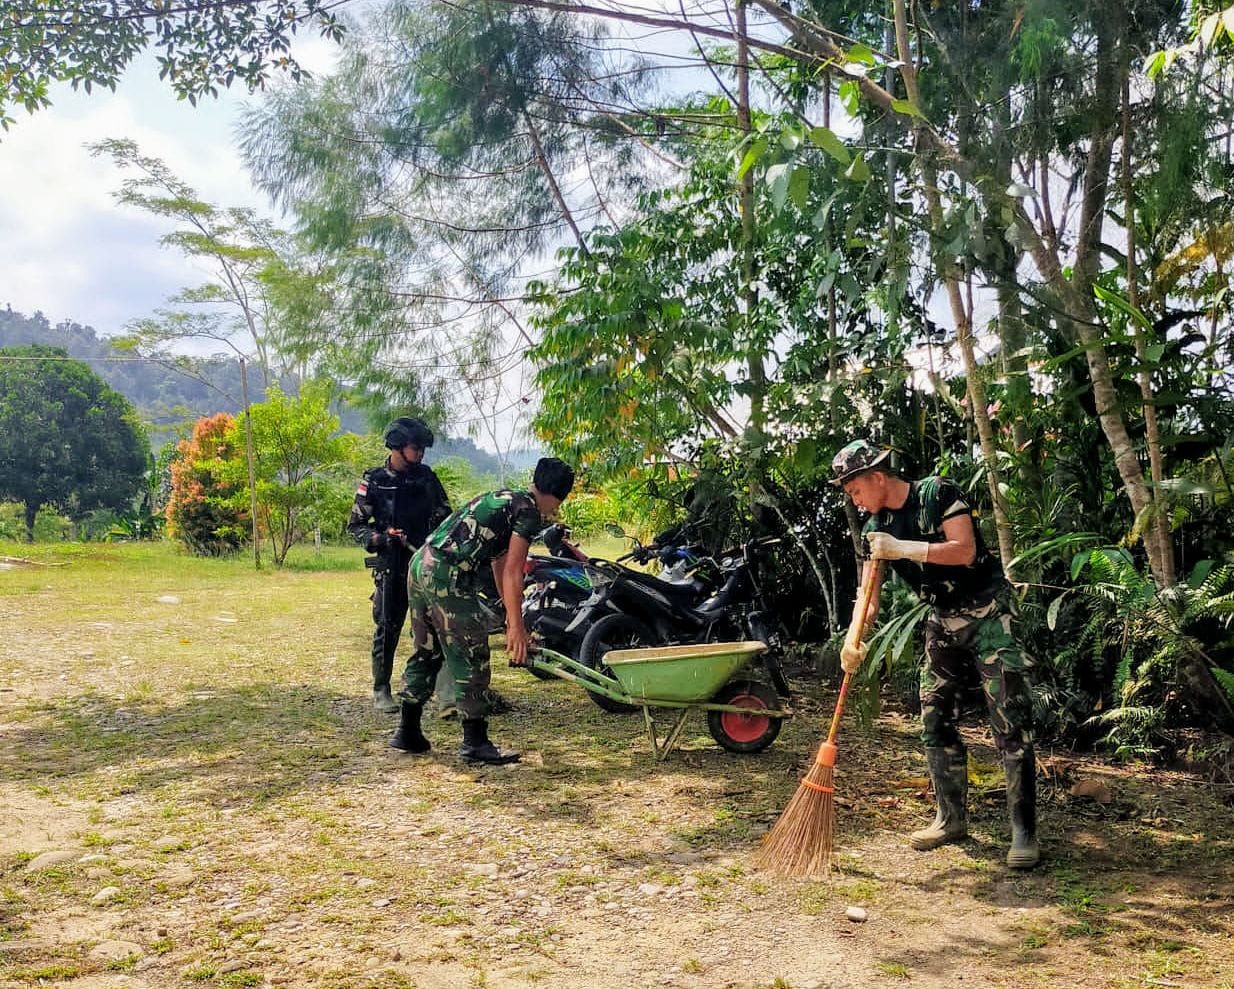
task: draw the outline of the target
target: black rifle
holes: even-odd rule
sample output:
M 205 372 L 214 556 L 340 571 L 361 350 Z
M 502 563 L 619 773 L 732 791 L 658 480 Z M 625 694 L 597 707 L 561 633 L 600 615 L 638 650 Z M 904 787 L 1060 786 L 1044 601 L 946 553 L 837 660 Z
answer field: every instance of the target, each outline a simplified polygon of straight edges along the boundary
M 391 607 L 390 596 L 393 583 L 391 576 L 397 572 L 396 563 L 400 545 L 398 539 L 387 535 L 387 543 L 376 554 L 365 558 L 365 567 L 374 571 L 374 575 L 381 580 L 381 592 L 382 622 L 387 625 L 390 621 Z

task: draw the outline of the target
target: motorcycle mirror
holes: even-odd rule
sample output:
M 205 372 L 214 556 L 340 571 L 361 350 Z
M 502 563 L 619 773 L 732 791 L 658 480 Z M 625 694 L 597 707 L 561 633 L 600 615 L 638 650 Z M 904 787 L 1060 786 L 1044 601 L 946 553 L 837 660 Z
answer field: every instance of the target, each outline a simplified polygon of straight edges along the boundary
M 626 534 L 623 528 L 615 523 L 606 523 L 603 528 L 607 534 L 618 538 L 626 538 Z

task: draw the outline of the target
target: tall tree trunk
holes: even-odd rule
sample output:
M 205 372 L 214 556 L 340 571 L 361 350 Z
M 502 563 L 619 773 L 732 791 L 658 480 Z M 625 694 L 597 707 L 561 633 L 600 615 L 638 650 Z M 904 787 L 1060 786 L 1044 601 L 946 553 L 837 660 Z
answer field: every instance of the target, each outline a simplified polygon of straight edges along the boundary
M 970 312 L 964 301 L 960 286 L 961 270 L 950 257 L 939 264 L 964 363 L 970 409 L 982 451 L 982 457 L 993 506 L 1001 562 L 1009 579 L 1014 579 L 1011 563 L 1015 556 L 1014 538 L 1006 502 L 1002 492 L 995 439 L 987 409 L 988 405 L 981 369 L 976 360 Z M 907 98 L 913 105 L 919 105 L 919 95 L 912 53 L 909 47 L 905 0 L 893 0 L 893 8 L 897 53 Z M 918 149 L 923 179 L 923 188 L 933 231 L 940 231 L 945 224 L 933 149 L 919 145 Z
M 1144 530 L 1145 542 L 1155 540 L 1162 570 L 1160 578 L 1164 586 L 1172 586 L 1176 581 L 1173 549 L 1163 483 L 1164 472 L 1158 420 L 1150 372 L 1145 368 L 1148 328 L 1134 319 L 1136 355 L 1142 367 L 1137 377 L 1144 406 L 1145 440 L 1153 486 L 1151 518 Z M 1121 65 L 1122 157 L 1121 165 L 1127 245 L 1126 261 L 1129 304 L 1138 312 L 1140 303 L 1136 257 L 1136 217 L 1132 163 L 1133 148 L 1131 131 L 1130 84 L 1130 54 L 1124 37 Z
M 24 505 L 24 514 L 26 533 L 26 542 L 32 544 L 35 539 L 35 522 L 40 504 L 27 501 Z
M 764 424 L 763 400 L 766 388 L 765 371 L 761 356 L 752 345 L 758 302 L 755 266 L 755 220 L 754 169 L 747 169 L 739 181 L 739 197 L 741 216 L 741 252 L 740 269 L 742 282 L 741 293 L 744 303 L 748 338 L 747 372 L 750 384 L 751 428 L 761 434 Z M 738 129 L 743 136 L 749 135 L 751 128 L 749 84 L 749 54 L 747 36 L 747 0 L 737 0 L 735 10 L 737 96 L 738 102 L 736 109 Z

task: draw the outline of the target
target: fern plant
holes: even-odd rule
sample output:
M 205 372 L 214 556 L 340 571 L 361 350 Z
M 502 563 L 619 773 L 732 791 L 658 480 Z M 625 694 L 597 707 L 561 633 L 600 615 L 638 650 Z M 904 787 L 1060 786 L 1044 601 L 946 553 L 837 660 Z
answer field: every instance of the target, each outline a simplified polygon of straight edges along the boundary
M 1172 729 L 1187 723 L 1216 724 L 1229 730 L 1234 722 L 1234 568 L 1197 565 L 1188 581 L 1160 591 L 1125 550 L 1105 548 L 1078 555 L 1072 569 L 1077 579 L 1087 571 L 1087 580 L 1063 596 L 1078 595 L 1087 607 L 1088 615 L 1069 635 L 1071 643 L 1055 657 L 1053 667 L 1058 683 L 1076 685 L 1081 669 L 1111 669 L 1108 685 L 1095 705 L 1103 708 L 1086 720 L 1087 725 L 1102 732 L 1103 740 L 1121 758 L 1145 758 L 1159 755 L 1171 745 Z M 1050 615 L 1058 615 L 1057 601 L 1051 605 Z

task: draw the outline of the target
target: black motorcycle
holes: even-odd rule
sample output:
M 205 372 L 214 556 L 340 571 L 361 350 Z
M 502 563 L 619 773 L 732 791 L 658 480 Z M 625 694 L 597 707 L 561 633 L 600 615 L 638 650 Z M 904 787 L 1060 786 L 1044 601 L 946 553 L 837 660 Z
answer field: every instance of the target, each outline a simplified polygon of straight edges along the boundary
M 606 578 L 581 606 L 566 631 L 581 636 L 577 660 L 595 670 L 611 675 L 602 659 L 611 650 L 725 641 L 758 640 L 768 645 L 761 659 L 769 684 L 758 680 L 743 681 L 739 686 L 772 707 L 790 692 L 778 661 L 781 646 L 777 623 L 764 605 L 757 564 L 757 551 L 780 542 L 779 537 L 764 537 L 748 542 L 717 560 L 700 559 L 686 582 L 666 582 L 658 577 L 605 561 L 591 562 Z M 631 706 L 591 692 L 592 700 L 606 710 L 616 712 L 634 710 Z

